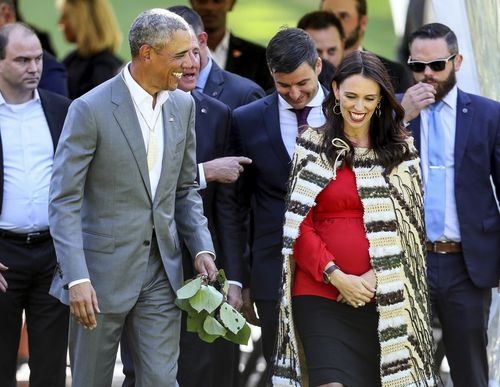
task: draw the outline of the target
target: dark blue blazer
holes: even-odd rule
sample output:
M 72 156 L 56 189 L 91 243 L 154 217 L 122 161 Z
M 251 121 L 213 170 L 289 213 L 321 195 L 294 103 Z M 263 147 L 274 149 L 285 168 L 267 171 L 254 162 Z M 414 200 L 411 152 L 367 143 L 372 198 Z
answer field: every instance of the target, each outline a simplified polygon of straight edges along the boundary
M 231 220 L 237 218 L 237 209 L 233 203 L 228 203 L 229 197 L 234 189 L 231 184 L 222 184 L 215 182 L 209 182 L 207 187 L 199 192 L 203 201 L 204 213 L 208 220 L 208 226 L 212 236 L 217 257 L 216 262 L 218 268 L 224 268 L 227 279 L 243 282 L 243 272 L 241 259 L 242 241 L 230 237 L 231 233 L 229 227 L 236 222 Z M 196 112 L 195 119 L 196 143 L 196 155 L 197 163 L 201 163 L 225 156 L 230 153 L 231 112 L 228 106 L 221 102 L 197 91 L 193 91 L 192 95 L 195 101 Z M 184 259 L 185 278 L 190 278 L 194 274 L 190 259 Z
M 250 285 L 253 299 L 260 300 L 278 300 L 279 294 L 282 260 L 281 250 L 287 186 L 291 165 L 291 160 L 282 139 L 279 117 L 278 95 L 276 91 L 271 94 L 259 100 L 239 108 L 233 112 L 233 128 L 236 152 L 253 160 L 252 164 L 246 167 L 239 183 L 239 199 L 243 208 L 250 208 L 251 217 L 250 228 L 251 268 Z M 327 91 L 323 89 L 326 95 Z
M 41 77 L 39 85 L 39 89 L 43 89 L 68 97 L 68 83 L 67 72 L 65 67 L 62 63 L 58 62 L 56 58 L 49 53 L 44 50 L 42 59 L 43 61 L 43 68 Z
M 254 82 L 248 79 L 224 70 L 219 67 L 213 60 L 212 65 L 203 93 L 208 95 L 226 104 L 233 110 L 240 106 L 244 105 L 261 98 L 265 95 L 264 90 Z
M 475 95 L 466 93 L 458 89 L 455 146 L 454 154 L 455 160 L 455 196 L 464 258 L 469 275 L 476 286 L 483 288 L 495 287 L 499 285 L 500 271 L 500 213 L 494 195 L 493 189 L 499 197 L 500 191 L 500 103 Z M 420 115 L 410 122 L 409 128 L 414 136 L 416 146 L 420 151 Z
M 54 93 L 44 90 L 38 89 L 42 105 L 52 138 L 54 150 L 55 151 L 64 122 L 69 105 L 71 102 L 69 99 Z M 3 162 L 3 149 L 0 134 L 0 214 L 2 209 L 3 199 L 3 187 L 4 183 Z

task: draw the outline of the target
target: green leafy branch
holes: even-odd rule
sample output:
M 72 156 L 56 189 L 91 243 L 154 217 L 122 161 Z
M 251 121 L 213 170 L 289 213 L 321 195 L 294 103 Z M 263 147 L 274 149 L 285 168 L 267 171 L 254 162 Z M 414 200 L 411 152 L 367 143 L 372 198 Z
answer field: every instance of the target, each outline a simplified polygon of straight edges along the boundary
M 213 284 L 207 283 L 206 277 L 199 276 L 192 279 L 187 280 L 183 286 L 177 292 L 176 304 L 179 308 L 187 313 L 187 331 L 197 333 L 200 339 L 210 343 L 221 337 L 233 343 L 247 345 L 251 331 L 244 317 L 227 302 L 227 294 L 229 285 L 222 269 L 218 272 L 217 278 Z

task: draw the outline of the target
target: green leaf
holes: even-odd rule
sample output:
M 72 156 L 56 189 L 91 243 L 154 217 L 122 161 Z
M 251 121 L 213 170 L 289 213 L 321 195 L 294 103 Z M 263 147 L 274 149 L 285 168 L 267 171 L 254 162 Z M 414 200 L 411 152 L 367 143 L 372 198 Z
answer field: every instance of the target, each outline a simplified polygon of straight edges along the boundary
M 203 325 L 204 321 L 208 315 L 206 312 L 203 312 L 199 314 L 189 315 L 187 317 L 187 331 L 190 332 L 198 332 L 198 333 L 203 330 Z
M 225 273 L 223 269 L 220 269 L 219 271 L 216 279 L 219 283 L 223 293 L 225 294 L 223 295 L 227 295 L 229 286 L 229 284 L 226 278 Z
M 209 315 L 210 316 L 207 316 L 203 324 L 203 328 L 205 332 L 211 335 L 213 335 L 222 336 L 226 334 L 226 329 L 213 317 Z
M 230 331 L 228 329 L 226 335 L 222 337 L 227 340 L 236 344 L 245 345 L 247 345 L 251 334 L 251 330 L 248 324 L 246 322 L 244 326 L 237 334 L 234 334 Z
M 191 315 L 197 313 L 195 309 L 190 305 L 189 300 L 185 299 L 180 299 L 178 298 L 175 300 L 175 304 L 182 310 L 186 312 L 187 312 L 188 315 Z
M 202 329 L 198 332 L 198 334 L 199 338 L 204 341 L 210 343 L 211 343 L 221 336 L 219 335 L 211 335 L 207 333 Z
M 210 285 L 201 285 L 201 287 L 195 295 L 189 299 L 189 302 L 194 309 L 199 312 L 205 310 L 209 313 L 211 313 L 222 303 L 223 299 L 223 295 L 212 286 Z
M 220 308 L 220 319 L 223 325 L 229 330 L 233 333 L 236 334 L 243 328 L 246 323 L 246 321 L 244 317 L 229 304 L 225 301 Z
M 195 295 L 198 291 L 200 288 L 202 284 L 202 278 L 200 277 L 196 277 L 195 279 L 186 281 L 185 285 L 178 289 L 177 292 L 177 298 L 182 299 L 188 299 Z

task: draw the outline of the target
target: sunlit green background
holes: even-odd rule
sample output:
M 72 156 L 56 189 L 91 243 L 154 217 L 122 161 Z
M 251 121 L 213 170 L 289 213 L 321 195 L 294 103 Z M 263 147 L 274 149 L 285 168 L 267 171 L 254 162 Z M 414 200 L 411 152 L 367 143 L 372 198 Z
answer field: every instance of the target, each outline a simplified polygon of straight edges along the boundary
M 303 14 L 318 9 L 320 0 L 238 0 L 234 9 L 229 15 L 229 25 L 235 34 L 253 41 L 266 45 L 269 40 L 278 30 L 283 25 L 294 26 Z M 363 44 L 368 49 L 389 58 L 394 58 L 395 49 L 396 45 L 388 0 L 368 0 L 368 10 L 369 20 L 368 27 Z M 19 0 L 21 13 L 26 21 L 45 31 L 49 32 L 59 58 L 61 58 L 71 50 L 72 46 L 65 43 L 62 34 L 57 25 L 59 15 L 55 5 L 55 0 Z M 134 18 L 143 10 L 155 7 L 168 7 L 174 5 L 189 5 L 189 0 L 111 0 L 124 37 L 119 54 L 125 60 L 129 59 L 127 40 L 127 31 Z

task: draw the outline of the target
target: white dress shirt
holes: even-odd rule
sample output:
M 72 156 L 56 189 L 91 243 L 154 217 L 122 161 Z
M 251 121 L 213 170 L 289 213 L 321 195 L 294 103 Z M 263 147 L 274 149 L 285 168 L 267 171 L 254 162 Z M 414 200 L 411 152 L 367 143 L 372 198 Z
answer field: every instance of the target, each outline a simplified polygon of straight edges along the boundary
M 223 69 L 225 69 L 227 62 L 228 53 L 229 47 L 230 32 L 229 29 L 226 29 L 223 39 L 221 41 L 213 51 L 210 51 L 212 57 L 215 62 Z
M 0 216 L 0 228 L 14 232 L 26 233 L 44 230 L 48 230 L 48 209 L 49 189 L 54 153 L 54 148 L 51 135 L 38 92 L 35 90 L 33 100 L 20 104 L 8 104 L 0 93 L 0 127 L 3 151 L 4 177 L 3 204 Z
M 156 98 L 156 103 L 153 109 L 153 97 L 140 86 L 132 77 L 129 70 L 129 63 L 122 70 L 123 78 L 130 92 L 144 141 L 147 153 L 150 131 L 154 131 L 156 137 L 157 155 L 154 166 L 149 172 L 149 177 L 151 185 L 151 191 L 154 198 L 161 174 L 164 145 L 164 129 L 162 109 L 163 104 L 169 99 L 169 91 L 159 91 Z
M 439 114 L 445 134 L 444 138 L 445 142 L 445 166 L 446 170 L 445 185 L 445 222 L 444 235 L 438 240 L 456 241 L 460 241 L 461 237 L 456 206 L 454 178 L 454 164 L 455 160 L 454 156 L 456 125 L 457 95 L 457 85 L 450 90 L 450 91 L 443 99 L 444 105 Z M 429 140 L 428 133 L 428 123 L 431 115 L 427 107 L 420 112 L 421 122 L 420 126 L 421 130 L 421 152 L 420 152 L 424 190 L 425 194 L 428 172 L 428 144 Z
M 296 114 L 292 111 L 293 107 L 280 96 L 278 98 L 279 115 L 281 134 L 284 144 L 291 159 L 292 158 L 295 150 L 296 143 L 296 139 L 298 135 L 298 124 Z M 307 118 L 308 125 L 311 127 L 321 127 L 326 121 L 322 109 L 322 105 L 325 95 L 322 87 L 318 82 L 318 90 L 314 98 L 305 106 L 310 106 L 312 107 Z

